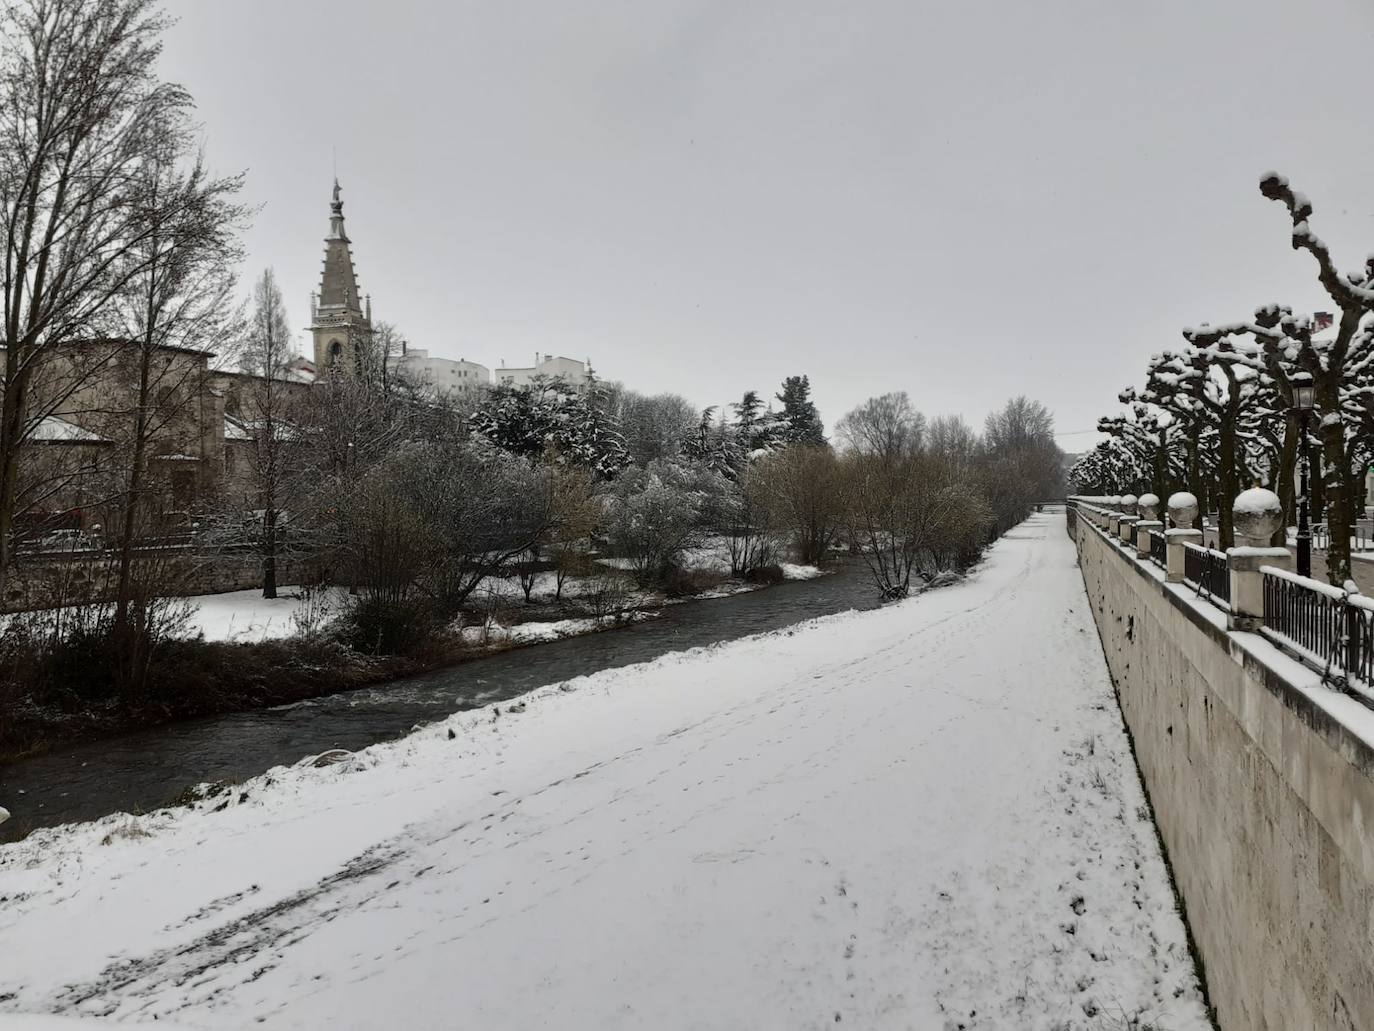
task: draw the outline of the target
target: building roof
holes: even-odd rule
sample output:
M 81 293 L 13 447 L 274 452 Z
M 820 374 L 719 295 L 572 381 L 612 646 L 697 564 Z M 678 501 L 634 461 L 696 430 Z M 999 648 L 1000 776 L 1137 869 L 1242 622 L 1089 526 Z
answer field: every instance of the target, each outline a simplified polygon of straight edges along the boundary
M 41 443 L 96 444 L 109 444 L 110 440 L 58 417 L 50 415 L 41 419 L 29 435 L 30 440 Z

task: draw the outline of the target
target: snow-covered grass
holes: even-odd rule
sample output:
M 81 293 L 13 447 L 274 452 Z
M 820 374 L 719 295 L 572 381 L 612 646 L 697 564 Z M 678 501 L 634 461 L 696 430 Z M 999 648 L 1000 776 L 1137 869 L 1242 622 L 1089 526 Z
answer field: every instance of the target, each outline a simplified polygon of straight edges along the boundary
M 1137 1026 L 1199 1031 L 1209 1026 L 1070 544 L 1058 519 L 1041 515 L 1011 533 L 967 582 L 870 612 L 847 614 L 542 688 L 511 707 L 466 713 L 329 765 L 281 768 L 191 808 L 41 831 L 0 851 L 0 942 L 13 943 L 0 966 L 0 1010 L 99 1015 L 116 1020 L 172 1020 L 185 1027 L 777 1028 L 1076 1029 Z
M 261 588 L 187 598 L 192 608 L 188 629 L 191 634 L 202 633 L 207 640 L 223 641 L 256 642 L 293 636 L 300 630 L 298 617 L 305 612 L 307 605 L 301 588 L 295 586 L 279 587 L 277 599 L 263 599 Z M 323 603 L 326 612 L 337 614 L 346 602 L 346 592 L 342 587 L 325 590 L 313 603 L 317 605 Z

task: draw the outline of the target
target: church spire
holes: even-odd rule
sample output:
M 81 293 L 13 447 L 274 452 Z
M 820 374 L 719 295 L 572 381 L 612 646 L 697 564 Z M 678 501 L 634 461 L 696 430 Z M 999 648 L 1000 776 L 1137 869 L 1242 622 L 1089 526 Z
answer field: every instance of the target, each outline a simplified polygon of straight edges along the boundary
M 331 197 L 329 233 L 325 238 L 324 260 L 318 299 L 312 312 L 312 332 L 315 338 L 316 366 L 321 369 L 336 368 L 350 370 L 354 364 L 356 346 L 371 333 L 370 303 L 364 308 L 357 282 L 349 240 L 345 228 L 340 184 L 335 176 Z
M 325 239 L 325 256 L 320 293 L 320 307 L 326 309 L 337 309 L 362 314 L 360 299 L 349 239 L 345 230 L 342 201 L 340 197 L 340 186 L 336 177 L 333 187 L 329 233 Z

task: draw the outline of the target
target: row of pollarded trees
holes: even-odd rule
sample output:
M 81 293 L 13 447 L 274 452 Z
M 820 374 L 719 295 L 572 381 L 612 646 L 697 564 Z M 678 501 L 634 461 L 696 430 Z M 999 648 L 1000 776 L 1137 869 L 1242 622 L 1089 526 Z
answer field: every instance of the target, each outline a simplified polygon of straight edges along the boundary
M 1301 448 L 1307 448 L 1313 462 L 1312 510 L 1329 528 L 1328 572 L 1333 583 L 1343 583 L 1350 576 L 1350 537 L 1364 500 L 1364 471 L 1374 459 L 1374 258 L 1355 271 L 1339 272 L 1328 247 L 1312 229 L 1313 204 L 1277 173 L 1266 173 L 1259 182 L 1262 195 L 1284 207 L 1291 230 L 1291 246 L 1310 255 L 1333 310 L 1308 316 L 1279 303 L 1264 304 L 1247 319 L 1184 329 L 1182 346 L 1151 357 L 1142 387 L 1126 389 L 1120 396 L 1126 411 L 1103 419 L 1099 426 L 1110 437 L 1081 459 L 1071 474 L 1077 490 L 1093 494 L 1118 494 L 1147 488 L 1165 497 L 1175 489 L 1189 489 L 1208 510 L 1217 510 L 1222 547 L 1234 544 L 1232 500 L 1245 487 L 1259 482 L 1275 490 L 1283 501 L 1287 525 L 1296 522 L 1295 470 Z M 1294 408 L 1294 381 L 1315 386 L 1315 404 L 1304 440 Z

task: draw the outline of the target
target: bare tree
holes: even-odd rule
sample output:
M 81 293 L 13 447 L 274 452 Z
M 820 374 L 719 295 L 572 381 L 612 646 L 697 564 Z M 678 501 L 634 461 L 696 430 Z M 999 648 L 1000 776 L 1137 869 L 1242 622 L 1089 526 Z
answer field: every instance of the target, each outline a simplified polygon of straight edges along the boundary
M 745 486 L 757 499 L 767 525 L 779 535 L 793 539 L 800 562 L 815 563 L 825 559 L 842 526 L 844 511 L 839 467 L 833 451 L 827 446 L 793 445 L 759 458 L 746 473 Z
M 262 512 L 259 545 L 263 560 L 263 598 L 277 598 L 277 563 L 280 545 L 278 526 L 287 492 L 287 479 L 295 469 L 301 441 L 301 429 L 287 380 L 288 366 L 294 355 L 285 305 L 271 268 L 264 270 L 254 289 L 253 308 L 248 328 L 244 365 L 253 377 L 243 398 L 242 419 L 251 446 L 249 464 Z
M 898 391 L 871 398 L 842 417 L 836 427 L 836 434 L 842 449 L 861 454 L 876 455 L 886 459 L 893 459 L 918 452 L 922 446 L 925 429 L 925 417 L 913 407 L 906 392 Z
M 990 516 L 987 504 L 971 485 L 953 480 L 942 460 L 921 455 L 884 456 L 875 454 L 849 453 L 842 462 L 846 520 L 850 539 L 866 563 L 883 598 L 893 599 L 908 595 L 913 572 L 922 572 L 922 561 L 930 571 L 948 568 L 952 561 L 978 548 Z
M 76 340 L 104 335 L 110 305 L 161 251 L 143 245 L 161 226 L 140 184 L 149 160 L 183 121 L 192 101 L 182 88 L 157 81 L 154 71 L 166 22 L 150 0 L 15 0 L 0 13 L 0 233 L 4 237 L 3 392 L 0 396 L 0 591 L 10 564 L 21 452 L 37 427 L 113 357 L 111 352 L 86 352 L 86 360 L 72 363 L 63 382 L 50 384 L 43 399 L 33 397 L 34 380 L 56 348 Z M 177 194 L 165 202 L 175 206 L 185 199 Z
M 134 548 L 166 486 L 151 475 L 150 464 L 155 457 L 173 463 L 199 459 L 201 429 L 199 419 L 207 362 L 233 345 L 238 333 L 234 266 L 240 254 L 237 236 L 247 213 L 233 199 L 241 187 L 241 177 L 214 179 L 197 156 L 183 163 L 190 140 L 189 124 L 167 124 L 136 169 L 131 184 L 138 200 L 137 239 L 122 258 L 131 267 L 122 290 L 111 299 L 110 316 L 121 340 L 116 370 L 128 379 L 128 389 L 112 393 L 129 408 L 113 413 L 125 445 L 119 517 L 115 623 L 117 632 L 130 626 Z

